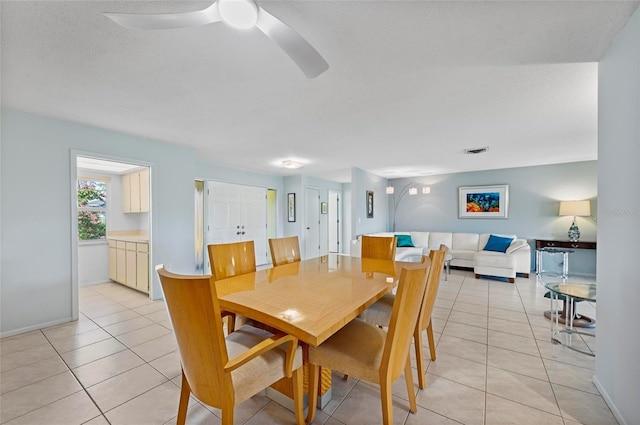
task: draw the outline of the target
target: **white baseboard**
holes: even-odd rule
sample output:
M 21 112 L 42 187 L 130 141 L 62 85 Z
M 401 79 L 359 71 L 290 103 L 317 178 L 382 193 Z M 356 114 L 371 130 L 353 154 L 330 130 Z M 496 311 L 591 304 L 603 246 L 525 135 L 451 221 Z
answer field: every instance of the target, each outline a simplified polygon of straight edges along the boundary
M 606 403 L 612 412 L 614 416 L 620 425 L 628 425 L 628 424 L 622 415 L 617 408 L 605 389 L 601 384 L 598 379 L 596 375 L 591 378 L 594 384 L 600 393 Z
M 7 331 L 0 334 L 0 338 L 4 338 L 24 333 L 49 327 L 73 321 L 72 317 L 65 318 L 49 322 L 34 325 L 14 330 Z

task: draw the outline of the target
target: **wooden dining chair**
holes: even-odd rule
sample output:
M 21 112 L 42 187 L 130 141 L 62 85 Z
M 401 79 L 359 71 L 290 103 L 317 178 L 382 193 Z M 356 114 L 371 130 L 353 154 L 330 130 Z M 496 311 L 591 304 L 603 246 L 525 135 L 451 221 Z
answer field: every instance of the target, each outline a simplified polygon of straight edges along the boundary
M 362 235 L 361 238 L 361 258 L 368 258 L 388 260 L 394 260 L 396 251 L 397 241 L 397 237 L 375 236 Z
M 216 281 L 256 271 L 254 240 L 240 242 L 208 245 L 208 251 L 211 270 L 213 276 Z M 227 329 L 228 333 L 233 332 L 236 325 L 240 326 L 248 322 L 247 318 L 233 314 L 227 314 Z
M 276 238 L 269 239 L 269 245 L 273 266 L 277 266 L 290 263 L 301 261 L 300 251 L 298 237 L 296 236 L 290 236 L 292 237 Z
M 422 331 L 426 329 L 430 353 L 431 361 L 436 361 L 436 355 L 435 342 L 431 320 L 431 316 L 437 293 L 446 255 L 448 248 L 444 245 L 440 245 L 440 250 L 431 250 L 429 256 L 431 265 L 427 277 L 427 288 L 426 293 L 420 313 L 419 320 L 414 331 L 414 341 L 418 374 L 418 382 L 421 389 L 426 388 L 424 355 L 422 345 Z M 395 295 L 388 293 L 358 316 L 363 320 L 371 324 L 381 326 L 388 326 L 395 301 Z
M 417 410 L 409 353 L 413 331 L 416 325 L 425 293 L 428 262 L 410 264 L 401 270 L 399 282 L 389 326 L 387 331 L 357 318 L 351 321 L 319 346 L 315 347 L 310 346 L 308 354 L 309 366 L 309 407 L 307 423 L 312 423 L 315 414 L 320 370 L 324 367 L 342 372 L 359 379 L 379 384 L 381 396 L 383 424 L 393 424 L 392 403 L 392 384 L 404 371 L 411 413 Z
M 182 379 L 177 421 L 178 425 L 184 425 L 191 393 L 202 403 L 221 409 L 223 425 L 233 425 L 234 407 L 246 400 L 283 377 L 293 377 L 294 387 L 293 396 L 296 421 L 300 425 L 304 424 L 303 397 L 302 351 L 295 337 L 283 334 L 275 334 L 249 326 L 243 326 L 225 338 L 222 327 L 221 314 L 214 278 L 207 276 L 187 276 L 171 273 L 160 264 L 156 269 L 160 280 L 170 318 L 177 341 L 182 370 Z

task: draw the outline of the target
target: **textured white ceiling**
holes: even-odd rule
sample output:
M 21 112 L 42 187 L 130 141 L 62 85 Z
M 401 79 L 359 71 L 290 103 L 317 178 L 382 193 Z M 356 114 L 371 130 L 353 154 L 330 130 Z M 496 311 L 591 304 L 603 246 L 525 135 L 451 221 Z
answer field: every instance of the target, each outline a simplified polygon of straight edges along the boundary
M 290 59 L 270 40 L 257 30 L 239 31 L 220 23 L 195 28 L 159 31 L 123 29 L 101 15 L 104 11 L 157 13 L 203 9 L 212 2 L 86 1 L 1 1 L 2 105 L 14 108 L 193 147 L 201 159 L 241 168 L 284 175 L 302 173 L 348 182 L 351 167 L 358 167 L 389 178 L 597 159 L 597 62 L 639 3 L 633 1 L 260 1 L 260 5 L 299 32 L 327 59 L 331 69 L 315 79 L 307 80 Z M 289 170 L 276 166 L 289 157 L 308 163 L 302 170 Z M 489 152 L 475 156 L 463 155 L 463 149 L 489 146 Z

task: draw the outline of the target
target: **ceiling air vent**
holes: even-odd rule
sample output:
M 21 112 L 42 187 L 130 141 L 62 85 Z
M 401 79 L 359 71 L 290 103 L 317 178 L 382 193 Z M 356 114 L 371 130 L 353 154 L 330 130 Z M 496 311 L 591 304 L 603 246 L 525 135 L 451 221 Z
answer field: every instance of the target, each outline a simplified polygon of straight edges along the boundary
M 488 149 L 488 145 L 487 147 L 475 148 L 465 149 L 464 152 L 466 154 L 470 154 L 470 155 L 474 154 L 478 154 L 486 152 Z

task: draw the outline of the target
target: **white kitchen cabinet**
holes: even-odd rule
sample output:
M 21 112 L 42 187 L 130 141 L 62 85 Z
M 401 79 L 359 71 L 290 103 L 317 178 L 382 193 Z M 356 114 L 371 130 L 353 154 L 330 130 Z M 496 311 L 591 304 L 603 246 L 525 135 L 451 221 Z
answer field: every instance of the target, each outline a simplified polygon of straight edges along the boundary
M 108 269 L 109 273 L 109 278 L 114 281 L 118 280 L 117 279 L 117 249 L 115 240 L 109 240 L 108 243 L 109 261 L 109 265 Z
M 116 281 L 122 283 L 126 283 L 126 242 L 118 240 L 116 242 Z
M 136 262 L 136 288 L 141 291 L 148 293 L 149 289 L 149 265 L 148 244 L 144 243 L 137 243 Z
M 121 283 L 146 293 L 149 293 L 149 253 L 148 242 L 140 242 L 127 240 L 109 239 L 109 263 L 110 279 L 116 282 Z
M 128 213 L 132 213 L 149 212 L 149 168 L 144 168 L 144 169 L 123 175 L 122 178 L 122 204 L 123 212 Z

